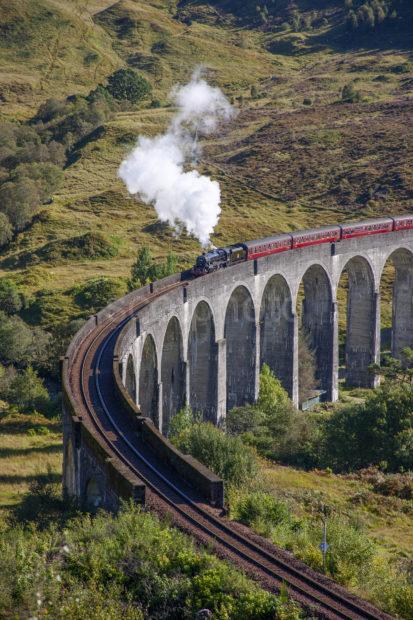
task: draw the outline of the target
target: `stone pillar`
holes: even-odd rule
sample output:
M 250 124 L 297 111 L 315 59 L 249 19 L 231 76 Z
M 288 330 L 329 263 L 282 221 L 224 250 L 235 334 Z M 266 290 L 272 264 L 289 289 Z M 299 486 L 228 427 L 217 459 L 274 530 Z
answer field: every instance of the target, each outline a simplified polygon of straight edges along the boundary
M 299 323 L 297 315 L 294 311 L 291 318 L 292 323 L 292 363 L 291 392 L 290 396 L 295 407 L 298 408 L 299 406 L 299 358 L 298 354 L 299 342 Z
M 393 289 L 392 328 L 392 355 L 398 359 L 402 359 L 402 350 L 408 347 L 413 349 L 413 268 L 409 261 L 407 264 L 396 265 L 396 271 Z
M 226 380 L 226 339 L 222 339 L 216 342 L 217 350 L 217 391 L 216 422 L 218 425 L 226 418 L 226 393 L 227 389 Z
M 373 311 L 374 330 L 372 348 L 372 355 L 371 364 L 380 364 L 381 344 L 381 299 L 380 292 L 375 292 L 373 302 L 374 306 Z M 370 387 L 377 387 L 380 382 L 380 376 L 372 373 L 370 373 L 369 380 Z
M 163 424 L 163 386 L 162 382 L 159 382 L 157 386 L 158 397 L 157 408 L 158 409 L 157 414 L 157 421 L 158 429 L 161 433 L 162 432 Z
M 349 286 L 347 320 L 346 349 L 346 381 L 349 386 L 370 388 L 377 384 L 377 380 L 368 369 L 372 363 L 379 363 L 380 359 L 380 296 L 371 286 L 371 280 L 357 267 L 353 273 L 349 270 Z
M 182 362 L 183 366 L 183 380 L 184 386 L 183 384 L 184 395 L 183 402 L 185 406 L 190 406 L 190 365 L 187 361 L 185 362 L 186 361 Z
M 338 305 L 336 301 L 332 304 L 332 320 L 333 324 L 332 329 L 332 355 L 331 374 L 332 372 L 331 381 L 331 387 L 327 395 L 328 400 L 335 403 L 339 397 L 339 386 L 338 382 L 339 376 L 339 345 L 338 322 Z
M 255 344 L 255 368 L 253 368 L 255 385 L 254 390 L 254 401 L 256 402 L 259 396 L 260 380 L 260 362 L 261 358 L 260 351 L 260 345 L 261 341 L 260 336 L 260 322 L 257 322 L 255 327 L 256 331 Z

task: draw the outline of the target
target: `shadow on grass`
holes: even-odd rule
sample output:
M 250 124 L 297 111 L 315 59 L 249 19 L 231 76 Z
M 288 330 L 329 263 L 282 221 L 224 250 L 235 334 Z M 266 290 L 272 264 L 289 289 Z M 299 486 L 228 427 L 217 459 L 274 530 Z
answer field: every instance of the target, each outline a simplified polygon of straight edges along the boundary
M 75 506 L 62 500 L 61 476 L 52 471 L 49 465 L 47 473 L 34 476 L 30 483 L 28 492 L 25 495 L 21 503 L 11 509 L 9 520 L 12 524 L 18 524 L 25 525 L 34 524 L 38 529 L 43 530 L 54 524 L 59 527 L 63 527 L 67 520 L 76 514 Z
M 10 474 L 0 475 L 0 484 L 16 484 L 27 483 L 46 482 L 57 484 L 61 481 L 61 473 L 47 473 L 49 474 L 41 475 L 32 474 L 26 475 Z
M 0 423 L 0 434 L 16 435 L 21 434 L 27 434 L 27 431 L 33 431 L 36 436 L 44 435 L 46 438 L 47 434 L 43 432 L 45 428 L 51 433 L 57 433 L 62 432 L 62 425 L 60 420 L 44 420 L 40 422 L 32 422 L 28 416 L 28 420 L 24 419 L 18 420 L 14 419 L 9 421 Z
M 50 454 L 56 454 L 62 451 L 62 444 L 57 444 L 55 445 L 38 446 L 23 448 L 17 448 L 10 447 L 4 448 L 0 448 L 0 458 L 6 458 L 18 456 L 27 456 L 33 454 L 39 453 Z

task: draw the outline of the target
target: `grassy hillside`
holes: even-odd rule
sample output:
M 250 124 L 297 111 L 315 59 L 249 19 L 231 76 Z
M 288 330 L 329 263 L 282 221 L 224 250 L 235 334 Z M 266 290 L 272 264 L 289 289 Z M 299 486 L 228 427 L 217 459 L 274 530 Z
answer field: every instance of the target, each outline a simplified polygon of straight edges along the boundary
M 126 275 L 138 245 L 148 243 L 159 257 L 171 249 L 186 263 L 198 252 L 198 242 L 184 237 L 177 240 L 166 227 L 159 227 L 154 209 L 130 198 L 117 177 L 118 166 L 139 133 L 152 135 L 166 126 L 171 114 L 167 94 L 174 83 L 186 80 L 196 65 L 203 63 L 211 81 L 218 83 L 241 110 L 239 116 L 225 132 L 207 141 L 201 168 L 222 183 L 223 213 L 213 241 L 218 244 L 313 224 L 315 212 L 320 223 L 410 209 L 412 205 L 411 140 L 413 75 L 409 51 L 396 48 L 383 51 L 338 51 L 328 45 L 314 46 L 313 39 L 330 28 L 324 23 L 308 32 L 297 32 L 290 52 L 284 45 L 293 32 L 245 29 L 228 13 L 216 14 L 203 4 L 186 24 L 182 17 L 187 7 L 176 8 L 175 3 L 160 0 L 151 2 L 118 1 L 66 2 L 43 0 L 39 2 L 0 3 L 2 22 L 0 91 L 2 117 L 14 120 L 29 119 L 48 97 L 61 98 L 74 94 L 86 94 L 119 66 L 131 66 L 151 81 L 154 97 L 162 107 L 119 110 L 105 124 L 98 138 L 83 143 L 74 162 L 65 169 L 63 184 L 39 218 L 2 251 L 1 275 L 12 273 L 29 292 L 44 288 L 66 290 L 74 283 L 98 275 Z M 120 250 L 112 260 L 38 262 L 22 269 L 19 253 L 37 251 L 51 241 L 72 237 L 74 232 L 108 231 Z M 351 82 L 359 95 L 354 103 L 342 102 L 342 87 Z

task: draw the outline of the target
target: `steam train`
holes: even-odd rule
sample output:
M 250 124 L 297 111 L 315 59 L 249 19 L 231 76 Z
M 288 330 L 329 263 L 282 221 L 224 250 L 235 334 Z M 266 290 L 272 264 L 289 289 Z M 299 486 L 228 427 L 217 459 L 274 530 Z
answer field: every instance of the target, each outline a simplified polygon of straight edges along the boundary
M 413 215 L 404 215 L 395 217 L 385 217 L 357 223 L 348 223 L 340 225 L 327 226 L 316 229 L 281 234 L 271 237 L 236 244 L 223 248 L 217 248 L 198 256 L 191 272 L 193 276 L 201 276 L 239 263 L 290 250 L 326 243 L 332 244 L 342 240 L 392 232 L 413 229 Z

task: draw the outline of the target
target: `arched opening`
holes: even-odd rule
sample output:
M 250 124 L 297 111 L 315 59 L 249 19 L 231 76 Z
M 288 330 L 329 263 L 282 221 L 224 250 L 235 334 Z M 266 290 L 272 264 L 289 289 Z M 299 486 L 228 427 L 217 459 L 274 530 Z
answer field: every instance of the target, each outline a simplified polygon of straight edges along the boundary
M 313 395 L 314 388 L 326 392 L 325 398 L 331 401 L 333 388 L 334 324 L 334 313 L 330 281 L 324 268 L 319 265 L 312 265 L 303 276 L 298 298 L 301 303 L 301 308 L 298 308 L 300 317 L 299 372 L 299 383 L 300 403 Z
M 86 486 L 85 499 L 85 506 L 86 510 L 93 513 L 97 511 L 100 506 L 101 508 L 103 501 L 103 495 L 101 491 L 100 487 L 95 478 L 91 478 L 88 482 Z
M 192 320 L 190 330 L 188 348 L 189 378 L 189 393 L 192 410 L 201 413 L 204 419 L 216 423 L 217 419 L 217 348 L 215 342 L 215 328 L 211 310 L 207 302 L 201 301 L 196 308 Z
M 276 274 L 268 281 L 263 294 L 260 315 L 260 365 L 267 364 L 273 371 L 288 392 L 292 397 L 293 375 L 293 346 L 294 330 L 291 296 L 288 284 L 282 276 Z
M 136 402 L 136 380 L 134 366 L 133 358 L 131 354 L 128 356 L 126 369 L 125 384 L 126 389 L 130 395 L 134 402 Z
M 338 295 L 340 303 L 340 318 L 339 322 L 341 349 L 341 361 L 344 365 L 344 375 L 347 385 L 353 387 L 374 387 L 374 376 L 369 370 L 369 366 L 375 361 L 376 321 L 376 299 L 373 272 L 367 260 L 357 255 L 347 263 L 340 278 Z
M 142 352 L 139 376 L 139 403 L 142 415 L 151 418 L 155 424 L 158 424 L 158 383 L 157 360 L 155 344 L 152 335 L 147 335 Z
M 380 285 L 381 301 L 381 351 L 390 353 L 398 359 L 403 359 L 403 348 L 413 348 L 413 254 L 408 250 L 403 248 L 393 252 L 387 261 L 382 273 Z
M 165 335 L 162 353 L 161 373 L 162 387 L 162 432 L 167 435 L 171 418 L 183 407 L 185 401 L 184 394 L 184 368 L 182 350 L 182 335 L 180 326 L 176 317 L 173 317 L 169 322 Z
M 227 410 L 255 400 L 256 364 L 256 328 L 255 313 L 252 299 L 250 294 L 244 286 L 240 286 L 233 291 L 227 306 L 225 322 L 226 357 L 227 391 Z

